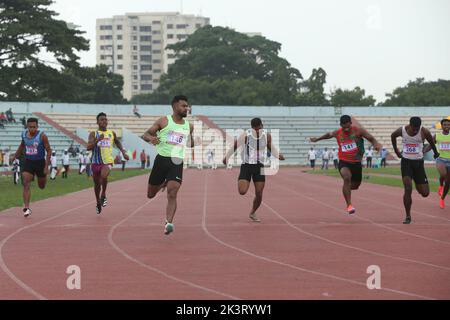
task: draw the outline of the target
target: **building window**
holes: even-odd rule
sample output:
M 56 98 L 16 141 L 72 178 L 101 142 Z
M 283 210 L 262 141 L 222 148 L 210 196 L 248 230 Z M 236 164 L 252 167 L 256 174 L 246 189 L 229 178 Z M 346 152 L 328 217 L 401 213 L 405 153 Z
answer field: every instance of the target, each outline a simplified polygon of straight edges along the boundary
M 159 79 L 153 79 L 154 84 L 155 83 L 159 83 Z
M 138 70 L 138 66 L 137 65 L 133 65 L 133 70 Z
M 133 31 L 137 31 L 137 26 L 133 26 L 132 29 Z
M 153 62 L 153 64 L 157 64 L 161 63 L 161 60 L 157 59 L 154 59 Z
M 112 25 L 101 25 L 100 28 L 100 30 L 112 30 Z
M 161 42 L 161 40 L 155 40 L 151 43 L 156 44 L 160 44 Z
M 133 38 L 133 41 L 137 41 L 137 36 L 133 36 L 132 40 Z
M 186 39 L 187 37 L 187 35 L 183 34 L 178 34 L 177 37 L 177 39 L 181 40 L 182 39 Z
M 138 47 L 136 46 L 132 46 L 132 50 L 135 51 L 139 50 L 138 49 Z
M 161 73 L 161 70 L 159 69 L 154 69 L 153 72 L 156 73 Z
M 151 60 L 152 56 L 150 55 L 141 55 L 140 58 L 141 61 L 146 61 L 151 62 Z
M 174 59 L 175 58 L 175 54 L 169 54 L 166 56 L 170 59 Z
M 189 25 L 185 24 L 177 24 L 176 27 L 178 29 L 184 29 Z
M 144 91 L 151 90 L 152 90 L 152 85 L 150 84 L 142 84 L 141 86 L 141 90 L 146 90 Z
M 118 25 L 116 26 L 117 30 L 122 30 L 122 25 Z
M 117 35 L 117 40 L 122 40 L 123 38 L 123 36 L 121 35 Z
M 137 60 L 138 58 L 138 56 L 137 55 L 133 55 L 133 60 Z
M 117 55 L 117 59 L 120 60 L 124 59 L 123 58 L 123 55 Z
M 167 37 L 169 39 L 173 39 L 174 37 L 174 35 L 172 34 L 168 34 Z
M 140 39 L 141 42 L 147 42 L 152 40 L 152 37 L 150 36 L 141 36 Z
M 105 60 L 106 59 L 106 55 L 100 55 L 100 60 Z
M 161 21 L 152 21 L 152 24 L 156 25 L 160 25 L 161 23 Z
M 140 26 L 140 31 L 143 32 L 150 32 L 151 30 L 151 26 Z
M 117 45 L 117 49 L 120 50 L 124 49 L 123 48 L 123 45 Z
M 198 22 L 195 26 L 196 29 L 198 29 L 202 27 L 203 26 L 199 23 Z
M 152 70 L 152 66 L 150 65 L 141 65 L 141 70 L 143 71 L 147 71 Z
M 117 65 L 117 69 L 120 70 L 124 69 L 123 68 L 123 65 Z
M 141 45 L 140 47 L 141 51 L 151 51 L 152 47 L 147 45 Z
M 161 34 L 161 31 L 157 30 L 155 30 L 151 32 L 153 33 L 151 34 L 157 35 Z
M 138 85 L 133 85 L 133 89 L 136 90 L 138 90 Z
M 152 75 L 141 75 L 141 80 L 144 81 L 148 81 L 152 80 Z
M 167 24 L 167 29 L 173 29 L 174 25 L 172 24 Z
M 100 38 L 100 40 L 112 40 L 112 35 L 101 35 Z
M 153 52 L 151 53 L 156 54 L 161 54 L 161 50 L 153 50 Z
M 133 79 L 136 80 L 138 80 L 138 76 L 137 75 L 133 75 Z

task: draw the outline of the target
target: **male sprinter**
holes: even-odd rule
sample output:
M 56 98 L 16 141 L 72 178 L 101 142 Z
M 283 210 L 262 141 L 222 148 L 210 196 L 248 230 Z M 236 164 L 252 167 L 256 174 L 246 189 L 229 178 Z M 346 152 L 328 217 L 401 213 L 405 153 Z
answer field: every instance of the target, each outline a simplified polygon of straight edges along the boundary
M 249 188 L 251 180 L 253 180 L 255 191 L 255 197 L 253 201 L 253 205 L 249 215 L 250 219 L 255 222 L 260 222 L 260 219 L 256 216 L 256 211 L 260 206 L 262 202 L 263 190 L 265 186 L 265 176 L 263 172 L 264 163 L 268 152 L 280 160 L 285 160 L 284 156 L 278 153 L 278 151 L 272 143 L 272 137 L 270 133 L 266 133 L 263 128 L 263 124 L 260 118 L 255 118 L 251 120 L 251 129 L 249 129 L 234 142 L 234 146 L 227 153 L 222 162 L 226 165 L 229 159 L 232 155 L 239 147 L 243 146 L 241 155 L 243 161 L 241 165 L 238 181 L 238 190 L 241 195 L 245 195 Z
M 339 163 L 338 168 L 341 176 L 344 182 L 343 185 L 342 190 L 347 206 L 347 212 L 353 215 L 356 211 L 351 202 L 351 190 L 357 190 L 361 184 L 362 178 L 362 161 L 364 153 L 364 142 L 363 138 L 367 139 L 374 147 L 378 152 L 381 148 L 381 144 L 370 134 L 364 128 L 360 128 L 352 125 L 351 117 L 348 115 L 343 115 L 340 119 L 340 124 L 341 128 L 333 132 L 327 133 L 318 138 L 310 138 L 310 142 L 317 142 L 324 139 L 336 138 L 338 145 L 338 151 Z
M 194 126 L 185 119 L 190 108 L 187 97 L 183 95 L 177 95 L 172 100 L 172 104 L 173 114 L 158 119 L 144 134 L 142 138 L 146 141 L 156 146 L 157 153 L 149 179 L 147 194 L 148 198 L 154 198 L 160 190 L 167 187 L 167 197 L 168 201 L 166 209 L 166 219 L 164 233 L 167 235 L 174 231 L 174 226 L 173 221 L 177 206 L 177 194 L 181 186 L 183 170 L 183 160 L 185 156 L 186 145 L 189 138 L 191 148 L 194 147 L 194 141 L 192 137 Z
M 46 185 L 48 171 L 48 167 L 52 151 L 46 134 L 38 129 L 38 118 L 29 118 L 27 121 L 27 129 L 22 134 L 22 141 L 15 154 L 14 159 L 19 159 L 25 150 L 23 170 L 22 176 L 23 180 L 23 196 L 24 206 L 23 211 L 24 217 L 28 217 L 33 212 L 30 208 L 30 203 L 31 193 L 30 186 L 35 174 L 38 179 L 38 185 L 40 189 L 44 189 Z
M 433 140 L 436 145 L 438 151 L 440 155 L 436 160 L 436 166 L 440 176 L 439 181 L 440 185 L 438 191 L 439 196 L 440 198 L 439 205 L 441 209 L 445 209 L 445 198 L 448 193 L 450 186 L 450 133 L 449 135 L 450 127 L 450 119 L 446 118 L 441 121 L 442 132 L 434 134 Z M 427 145 L 424 149 L 424 153 L 428 152 L 431 148 L 431 145 Z
M 439 155 L 430 132 L 431 131 L 421 126 L 421 117 L 411 117 L 408 125 L 399 128 L 391 134 L 391 141 L 395 152 L 400 159 L 401 157 L 401 170 L 404 189 L 404 193 L 403 200 L 406 213 L 406 217 L 402 224 L 411 224 L 411 214 L 410 214 L 412 202 L 412 180 L 414 180 L 416 186 L 416 190 L 424 197 L 429 196 L 429 186 L 424 166 L 424 160 L 423 145 L 425 138 L 429 143 L 434 152 L 434 156 L 436 159 Z M 403 148 L 401 154 L 399 151 L 397 145 L 397 137 L 402 137 Z
M 114 160 L 112 155 L 113 149 L 113 145 L 115 144 L 122 154 L 125 159 L 129 161 L 129 158 L 122 146 L 121 142 L 118 140 L 115 132 L 107 129 L 108 124 L 107 115 L 102 112 L 97 115 L 97 119 L 98 131 L 92 131 L 89 136 L 87 150 L 92 150 L 92 164 L 91 166 L 93 175 L 95 196 L 97 201 L 96 210 L 97 214 L 101 213 L 103 207 L 107 205 L 106 191 L 109 173 L 113 166 Z

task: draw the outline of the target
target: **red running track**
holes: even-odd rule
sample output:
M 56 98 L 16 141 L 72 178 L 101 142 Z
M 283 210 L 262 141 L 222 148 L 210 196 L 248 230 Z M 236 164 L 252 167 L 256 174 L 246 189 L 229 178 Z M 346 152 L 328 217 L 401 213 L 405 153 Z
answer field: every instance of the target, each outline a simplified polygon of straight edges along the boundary
M 435 193 L 425 200 L 413 195 L 413 224 L 403 225 L 402 189 L 365 183 L 353 195 L 353 204 L 358 210 L 355 216 L 347 216 L 341 192 L 341 179 L 303 173 L 297 168 L 284 168 L 276 175 L 267 178 L 263 204 L 258 212 L 262 223 L 251 222 L 248 217 L 253 195 L 253 186 L 245 197 L 237 193 L 238 167 L 231 170 L 186 170 L 183 185 L 179 193 L 174 233 L 168 236 L 163 235 L 166 195 L 162 193 L 152 200 L 146 198 L 147 175 L 111 183 L 108 188 L 108 205 L 99 217 L 95 212 L 93 189 L 33 203 L 33 215 L 25 220 L 19 207 L 0 212 L 0 299 L 254 299 L 450 299 L 450 209 L 439 210 Z M 66 285 L 69 275 L 65 272 L 70 265 L 79 266 L 81 271 L 81 290 L 69 290 Z M 381 289 L 369 290 L 366 285 L 368 277 L 367 268 L 373 265 L 379 266 L 381 271 Z

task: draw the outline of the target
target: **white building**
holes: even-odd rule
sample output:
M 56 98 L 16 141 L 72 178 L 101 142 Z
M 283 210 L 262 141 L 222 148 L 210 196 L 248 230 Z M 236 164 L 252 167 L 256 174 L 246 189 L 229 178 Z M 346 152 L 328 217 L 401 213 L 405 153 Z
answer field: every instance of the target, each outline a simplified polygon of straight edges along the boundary
M 166 46 L 183 40 L 200 28 L 210 23 L 209 18 L 191 15 L 186 15 L 175 12 L 169 13 L 130 13 L 105 19 L 97 19 L 96 32 L 96 58 L 97 64 L 107 64 L 113 72 L 122 75 L 124 80 L 123 97 L 129 100 L 133 95 L 151 93 L 158 87 L 161 75 L 167 72 L 169 65 L 175 61 L 174 54 L 169 50 L 165 50 Z

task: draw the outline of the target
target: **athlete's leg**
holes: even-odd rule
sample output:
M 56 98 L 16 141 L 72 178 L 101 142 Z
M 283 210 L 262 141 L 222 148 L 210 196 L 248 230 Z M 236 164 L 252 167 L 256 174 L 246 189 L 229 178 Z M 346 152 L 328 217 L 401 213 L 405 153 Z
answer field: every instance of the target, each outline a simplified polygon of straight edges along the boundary
M 250 185 L 250 181 L 243 179 L 239 179 L 238 182 L 238 190 L 241 196 L 246 194 L 248 190 Z
M 167 184 L 167 196 L 168 202 L 166 210 L 166 218 L 167 222 L 172 223 L 176 211 L 177 205 L 177 195 L 179 188 L 180 190 L 181 185 L 180 183 L 176 181 L 170 180 Z
M 109 165 L 104 165 L 101 170 L 101 184 L 102 188 L 101 197 L 102 198 L 106 197 L 106 192 L 108 180 L 108 177 L 110 173 L 110 169 L 111 170 Z
M 445 182 L 442 196 L 441 197 L 442 200 L 444 200 L 448 193 L 450 188 L 450 169 L 448 166 L 447 168 L 447 173 L 445 177 Z
M 40 189 L 44 189 L 46 185 L 47 179 L 47 177 L 45 176 L 43 177 L 38 177 L 38 185 Z
M 438 192 L 439 196 L 442 196 L 444 188 L 444 185 L 447 174 L 447 169 L 446 164 L 441 162 L 437 162 L 436 165 L 436 167 L 439 173 L 439 187 Z M 437 161 L 439 161 L 438 159 Z
M 30 186 L 33 179 L 33 174 L 32 174 L 28 172 L 24 172 L 22 173 L 23 183 L 23 196 L 24 208 L 29 208 L 30 204 L 31 194 Z
M 340 174 L 343 180 L 343 185 L 342 190 L 344 198 L 346 202 L 347 206 L 351 205 L 351 196 L 352 180 L 351 182 L 352 175 L 351 170 L 347 167 L 342 167 L 340 170 Z
M 254 182 L 255 190 L 255 197 L 253 203 L 252 211 L 250 212 L 250 216 L 251 215 L 255 214 L 256 210 L 260 207 L 262 201 L 264 186 L 265 188 L 265 182 L 263 181 L 261 182 Z
M 407 219 L 411 219 L 411 214 L 410 216 L 412 201 L 412 196 L 411 198 L 413 186 L 412 185 L 412 178 L 408 176 L 405 176 L 402 178 L 404 187 L 404 192 L 403 201 L 405 209 Z
M 153 185 L 149 184 L 148 187 L 147 193 L 147 197 L 151 199 L 152 198 L 154 198 L 159 191 L 163 188 L 166 187 L 167 183 L 168 182 L 164 182 L 159 185 Z

